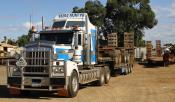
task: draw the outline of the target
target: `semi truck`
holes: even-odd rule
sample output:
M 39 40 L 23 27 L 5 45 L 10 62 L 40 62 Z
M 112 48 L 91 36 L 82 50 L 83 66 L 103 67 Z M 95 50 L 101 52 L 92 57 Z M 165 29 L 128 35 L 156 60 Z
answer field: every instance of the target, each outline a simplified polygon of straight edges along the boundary
M 33 40 L 26 45 L 20 53 L 16 53 L 14 59 L 7 60 L 7 88 L 9 89 L 9 93 L 17 95 L 21 94 L 25 94 L 31 91 L 46 91 L 57 92 L 61 96 L 75 97 L 77 94 L 79 89 L 79 85 L 93 83 L 100 86 L 104 85 L 109 83 L 110 77 L 111 74 L 115 74 L 116 71 L 119 70 L 124 74 L 128 74 L 132 71 L 133 63 L 131 63 L 130 58 L 131 58 L 129 50 L 124 48 L 119 48 L 116 46 L 100 46 L 99 41 L 99 37 L 97 34 L 97 28 L 90 22 L 87 13 L 67 13 L 65 14 L 59 14 L 54 18 L 52 27 L 46 27 L 42 30 L 38 32 L 32 32 L 39 34 L 39 40 Z M 113 40 L 117 37 L 117 34 L 108 35 L 116 36 Z M 109 38 L 109 42 L 111 41 Z

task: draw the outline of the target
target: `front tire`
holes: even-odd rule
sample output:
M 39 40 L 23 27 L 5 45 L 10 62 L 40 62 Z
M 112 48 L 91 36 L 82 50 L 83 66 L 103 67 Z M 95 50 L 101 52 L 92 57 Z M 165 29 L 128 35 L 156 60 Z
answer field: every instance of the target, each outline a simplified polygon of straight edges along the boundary
M 100 68 L 100 76 L 98 81 L 97 82 L 98 86 L 103 86 L 105 82 L 105 78 L 104 69 L 102 68 Z
M 76 96 L 78 92 L 79 88 L 79 80 L 78 75 L 76 71 L 73 71 L 70 78 L 68 88 L 68 94 L 70 98 L 71 96 L 71 98 Z

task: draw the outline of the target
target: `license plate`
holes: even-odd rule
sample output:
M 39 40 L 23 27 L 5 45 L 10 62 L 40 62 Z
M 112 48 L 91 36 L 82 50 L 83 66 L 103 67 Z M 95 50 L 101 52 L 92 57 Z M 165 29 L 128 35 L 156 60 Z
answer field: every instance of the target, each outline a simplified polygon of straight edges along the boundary
M 41 87 L 41 84 L 39 83 L 32 83 L 32 85 L 30 86 L 35 87 Z
M 40 87 L 41 85 L 41 79 L 32 79 L 32 85 L 30 86 L 35 87 Z

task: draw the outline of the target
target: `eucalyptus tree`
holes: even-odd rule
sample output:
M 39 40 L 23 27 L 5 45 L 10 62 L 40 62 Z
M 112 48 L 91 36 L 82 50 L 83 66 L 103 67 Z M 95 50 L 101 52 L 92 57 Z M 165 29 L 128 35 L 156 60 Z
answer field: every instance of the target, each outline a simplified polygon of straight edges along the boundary
M 106 10 L 105 8 L 99 0 L 90 0 L 85 3 L 85 7 L 82 8 L 76 7 L 73 8 L 73 13 L 88 13 L 89 18 L 92 24 L 93 24 L 98 27 L 100 27 L 104 25 L 104 24 L 103 22 L 106 14 Z
M 106 10 L 106 16 L 104 20 L 104 22 L 106 29 L 104 30 L 106 34 L 113 32 L 118 32 L 120 37 L 123 36 L 123 32 L 134 32 L 135 34 L 135 42 L 140 40 L 141 42 L 143 35 L 144 37 L 144 30 L 153 28 L 157 23 L 158 22 L 155 18 L 155 14 L 152 10 L 150 5 L 150 1 L 148 0 L 109 0 L 107 1 Z

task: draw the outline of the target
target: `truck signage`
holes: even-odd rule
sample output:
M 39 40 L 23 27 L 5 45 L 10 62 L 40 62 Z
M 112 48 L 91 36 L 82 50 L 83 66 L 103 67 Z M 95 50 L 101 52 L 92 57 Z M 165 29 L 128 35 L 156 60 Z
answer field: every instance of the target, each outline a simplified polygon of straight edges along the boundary
M 16 65 L 20 67 L 24 67 L 27 66 L 27 62 L 24 60 L 25 59 L 21 57 L 16 63 Z
M 55 19 L 59 19 L 68 18 L 85 18 L 85 13 L 64 13 L 66 14 L 61 14 L 57 15 Z

